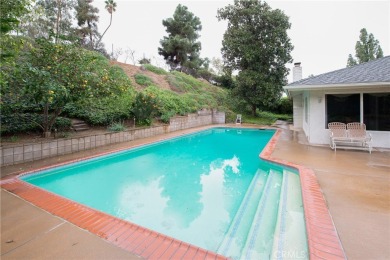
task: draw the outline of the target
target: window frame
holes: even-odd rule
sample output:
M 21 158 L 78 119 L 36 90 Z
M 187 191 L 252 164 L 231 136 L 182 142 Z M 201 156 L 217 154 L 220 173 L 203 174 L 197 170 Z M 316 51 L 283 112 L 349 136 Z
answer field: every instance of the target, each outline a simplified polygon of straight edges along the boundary
M 386 94 L 390 95 L 390 92 L 382 91 L 369 92 L 367 91 L 363 91 L 361 92 L 329 92 L 324 94 L 325 96 L 325 129 L 328 129 L 328 122 L 329 124 L 328 117 L 328 96 L 331 95 L 354 95 L 358 94 L 359 96 L 359 110 L 360 108 L 359 121 L 361 123 L 365 123 L 364 118 L 365 120 L 365 115 L 364 111 L 365 109 L 365 105 L 369 105 L 364 103 L 364 95 L 381 94 Z M 367 130 L 372 131 L 390 131 L 390 129 L 387 130 L 371 129 L 368 126 Z M 378 117 L 377 113 L 375 116 Z

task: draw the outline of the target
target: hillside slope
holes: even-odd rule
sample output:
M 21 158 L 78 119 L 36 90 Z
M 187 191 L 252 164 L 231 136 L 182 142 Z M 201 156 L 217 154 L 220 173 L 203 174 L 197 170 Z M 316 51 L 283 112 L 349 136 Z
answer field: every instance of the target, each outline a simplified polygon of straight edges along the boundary
M 229 116 L 231 113 L 232 102 L 227 89 L 213 85 L 203 79 L 197 79 L 190 75 L 177 71 L 167 72 L 152 65 L 148 65 L 143 68 L 136 66 L 114 61 L 110 63 L 120 67 L 130 79 L 133 85 L 137 91 L 149 96 L 157 102 L 156 109 L 157 114 L 167 117 L 177 114 L 182 115 L 195 112 L 201 109 L 218 109 L 226 112 Z M 147 77 L 147 83 L 143 85 L 137 84 L 136 79 L 137 75 Z
M 111 65 L 116 65 L 122 68 L 123 70 L 127 75 L 130 79 L 137 90 L 140 90 L 145 88 L 145 86 L 142 86 L 136 83 L 135 78 L 134 78 L 136 74 L 142 74 L 147 76 L 152 79 L 152 80 L 156 85 L 157 86 L 163 89 L 170 90 L 172 90 L 166 78 L 166 75 L 162 75 L 156 74 L 150 71 L 141 69 L 141 67 L 119 62 L 117 61 L 110 61 Z

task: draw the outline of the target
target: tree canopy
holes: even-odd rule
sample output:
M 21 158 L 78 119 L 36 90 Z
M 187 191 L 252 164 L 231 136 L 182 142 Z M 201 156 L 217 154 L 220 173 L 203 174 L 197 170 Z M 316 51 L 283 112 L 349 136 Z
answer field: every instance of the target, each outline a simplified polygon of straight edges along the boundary
M 34 123 L 40 126 L 45 133 L 50 132 L 54 124 L 56 119 L 61 113 L 67 104 L 81 100 L 86 100 L 97 97 L 110 97 L 119 95 L 124 93 L 131 87 L 131 83 L 126 77 L 125 81 L 120 73 L 118 76 L 117 68 L 109 65 L 108 60 L 103 57 L 99 53 L 80 48 L 71 44 L 56 44 L 49 40 L 41 38 L 32 43 L 25 46 L 26 51 L 22 53 L 18 61 L 18 66 L 8 68 L 8 78 L 7 82 L 1 90 L 3 105 L 2 109 L 5 114 L 9 114 L 11 108 L 13 114 L 22 114 L 26 112 L 35 112 L 42 113 L 42 120 Z
M 360 31 L 359 39 L 360 40 L 356 42 L 355 49 L 355 53 L 356 59 L 350 54 L 349 54 L 347 63 L 347 67 L 352 67 L 352 66 L 373 60 L 383 57 L 383 52 L 380 45 L 378 39 L 377 41 L 372 33 L 368 34 L 367 30 L 363 27 Z
M 100 37 L 98 32 L 98 28 L 97 23 L 99 19 L 98 12 L 99 12 L 98 8 L 94 7 L 92 4 L 93 0 L 78 0 L 78 4 L 76 7 L 76 15 L 78 26 L 79 26 L 78 33 L 81 40 L 81 44 L 86 47 L 92 50 L 95 48 L 94 43 L 95 39 L 99 39 Z
M 158 48 L 158 53 L 163 56 L 167 63 L 171 68 L 173 70 L 178 70 L 186 72 L 186 70 L 196 69 L 200 67 L 202 63 L 200 57 L 201 43 L 196 40 L 200 37 L 199 32 L 202 28 L 200 19 L 190 12 L 186 6 L 179 4 L 176 9 L 173 15 L 173 18 L 169 18 L 162 21 L 163 24 L 166 28 L 167 35 L 160 41 L 161 47 Z
M 284 64 L 292 61 L 290 53 L 293 47 L 287 34 L 287 31 L 290 27 L 289 19 L 281 10 L 277 9 L 273 10 L 267 3 L 259 1 L 235 0 L 233 5 L 229 5 L 218 10 L 218 20 L 228 20 L 228 28 L 224 34 L 222 52 L 225 66 L 231 70 L 238 70 L 237 83 L 233 91 L 237 95 L 246 101 L 252 108 L 252 113 L 255 114 L 258 107 L 263 108 L 272 108 L 280 98 L 282 93 L 282 87 L 287 83 L 286 78 L 288 71 Z
M 5 59 L 15 56 L 15 44 L 10 42 L 10 37 L 9 33 L 12 31 L 17 29 L 20 23 L 21 18 L 29 11 L 30 6 L 30 2 L 27 0 L 2 0 L 0 7 L 0 61 L 5 63 Z

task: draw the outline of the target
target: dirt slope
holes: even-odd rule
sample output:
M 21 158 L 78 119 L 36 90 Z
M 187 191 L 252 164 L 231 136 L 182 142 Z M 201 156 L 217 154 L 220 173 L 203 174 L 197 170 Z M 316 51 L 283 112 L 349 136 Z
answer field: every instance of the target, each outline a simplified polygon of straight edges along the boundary
M 137 74 L 143 74 L 151 78 L 156 85 L 157 86 L 164 89 L 171 90 L 171 89 L 170 85 L 166 79 L 166 75 L 159 75 L 147 70 L 142 70 L 141 67 L 123 63 L 115 61 L 111 61 L 111 64 L 117 65 L 123 69 L 130 79 L 133 85 L 134 86 L 139 90 L 140 90 L 146 87 L 142 86 L 136 83 L 135 80 L 134 76 Z

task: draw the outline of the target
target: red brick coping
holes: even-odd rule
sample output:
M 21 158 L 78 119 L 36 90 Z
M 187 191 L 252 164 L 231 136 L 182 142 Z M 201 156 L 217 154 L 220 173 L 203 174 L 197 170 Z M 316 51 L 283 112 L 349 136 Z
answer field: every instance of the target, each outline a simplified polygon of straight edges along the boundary
M 327 206 L 316 177 L 314 173 L 311 169 L 282 160 L 271 157 L 272 153 L 275 148 L 278 139 L 281 133 L 281 129 L 277 131 L 267 145 L 260 154 L 260 158 L 297 169 L 299 171 L 304 209 L 307 236 L 310 259 L 346 259 L 346 257 L 332 219 L 327 207 Z
M 147 259 L 228 259 L 223 256 L 154 231 L 96 210 L 49 192 L 20 180 L 18 177 L 51 168 L 80 161 L 128 149 L 127 148 L 117 150 L 46 167 L 23 173 L 15 177 L 1 179 L 1 187 L 50 213 L 60 217 L 79 227 L 92 233 L 123 249 Z M 281 132 L 278 130 L 259 156 L 263 159 L 292 167 L 299 170 L 301 183 L 309 251 L 310 259 L 346 259 L 345 255 L 318 183 L 312 170 L 281 160 L 270 157 Z

